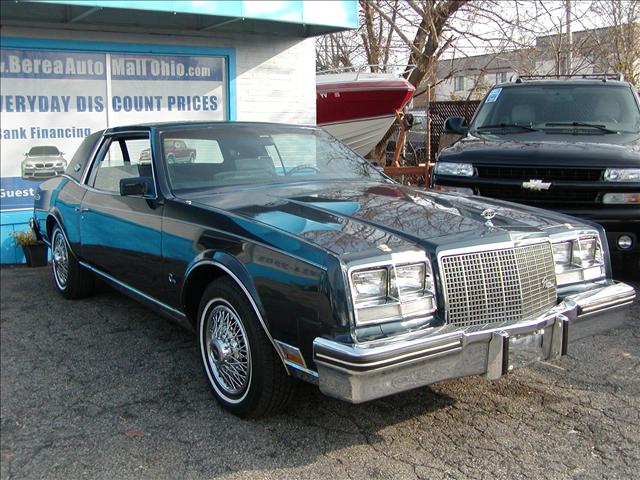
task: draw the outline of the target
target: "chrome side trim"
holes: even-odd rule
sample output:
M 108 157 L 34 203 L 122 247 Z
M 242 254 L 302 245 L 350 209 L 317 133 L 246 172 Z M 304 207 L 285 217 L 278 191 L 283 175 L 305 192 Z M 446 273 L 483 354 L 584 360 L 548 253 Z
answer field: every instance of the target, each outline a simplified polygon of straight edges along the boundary
M 106 273 L 82 261 L 78 262 L 85 268 L 115 284 L 125 289 L 130 291 L 136 295 L 145 299 L 182 318 L 186 319 L 186 315 L 182 312 L 161 302 L 155 298 L 148 295 L 134 288 Z
M 227 267 L 219 262 L 211 260 L 202 260 L 196 264 L 190 269 L 189 274 L 199 265 L 208 264 L 213 265 L 221 269 L 231 277 L 241 288 L 250 302 L 257 316 L 264 331 L 274 348 L 282 362 L 288 374 L 292 375 L 288 368 L 288 364 L 286 360 L 267 327 L 265 322 L 254 300 L 245 286 L 235 274 Z M 188 274 L 183 281 L 183 283 L 187 281 Z
M 307 368 L 305 368 L 299 365 L 294 363 L 287 360 L 285 363 L 290 367 L 291 367 L 304 373 L 313 377 L 318 378 L 318 373 L 314 371 Z

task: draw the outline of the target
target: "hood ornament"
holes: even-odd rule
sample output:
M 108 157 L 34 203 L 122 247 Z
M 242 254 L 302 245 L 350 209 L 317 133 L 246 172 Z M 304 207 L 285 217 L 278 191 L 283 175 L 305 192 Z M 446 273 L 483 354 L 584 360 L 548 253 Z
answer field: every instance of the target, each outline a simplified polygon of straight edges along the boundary
M 486 208 L 488 209 L 483 210 L 481 214 L 482 217 L 486 220 L 485 225 L 485 226 L 489 227 L 493 227 L 492 219 L 494 218 L 496 214 L 495 210 L 491 208 Z

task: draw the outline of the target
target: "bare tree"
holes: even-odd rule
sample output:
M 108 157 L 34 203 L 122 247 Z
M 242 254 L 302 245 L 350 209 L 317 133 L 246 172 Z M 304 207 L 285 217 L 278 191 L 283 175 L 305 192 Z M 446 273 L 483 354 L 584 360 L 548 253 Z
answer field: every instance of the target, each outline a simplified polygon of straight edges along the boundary
M 502 71 L 509 65 L 509 71 L 521 75 L 549 74 L 558 75 L 564 72 L 568 55 L 572 58 L 567 73 L 620 72 L 634 84 L 640 85 L 640 3 L 636 0 L 508 0 L 360 0 L 360 29 L 318 39 L 318 65 L 327 68 L 372 65 L 371 71 L 389 71 L 384 66 L 390 62 L 405 64 L 404 75 L 417 89 L 416 96 L 463 71 L 474 76 L 473 87 L 464 93 L 468 99 L 479 99 L 492 84 L 489 76 L 491 72 Z M 393 132 L 393 126 L 370 155 L 376 159 L 382 159 L 385 145 Z M 566 1 L 572 1 L 569 20 L 575 31 L 569 44 L 567 36 L 567 16 Z M 449 67 L 437 71 L 440 58 L 447 58 Z M 471 67 L 461 59 L 474 60 Z M 476 61 L 478 53 L 485 54 L 481 61 Z

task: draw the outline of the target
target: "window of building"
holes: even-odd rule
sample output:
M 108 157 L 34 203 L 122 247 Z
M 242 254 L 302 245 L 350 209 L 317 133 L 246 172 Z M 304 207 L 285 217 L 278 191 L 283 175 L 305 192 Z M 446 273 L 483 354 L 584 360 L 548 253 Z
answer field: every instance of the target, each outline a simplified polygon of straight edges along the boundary
M 465 89 L 465 80 L 464 76 L 458 76 L 454 77 L 454 90 L 456 91 L 460 91 Z
M 496 75 L 496 83 L 503 83 L 508 81 L 508 72 L 497 72 Z

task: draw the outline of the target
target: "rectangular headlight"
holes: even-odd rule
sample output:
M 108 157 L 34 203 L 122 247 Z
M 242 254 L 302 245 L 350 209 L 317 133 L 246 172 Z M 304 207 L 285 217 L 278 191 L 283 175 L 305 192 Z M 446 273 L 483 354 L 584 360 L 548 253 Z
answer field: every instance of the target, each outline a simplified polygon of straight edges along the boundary
M 465 163 L 443 162 L 436 162 L 435 169 L 435 173 L 441 175 L 464 176 L 469 177 L 474 175 L 474 169 L 472 164 Z
M 604 180 L 611 182 L 640 182 L 640 168 L 607 168 L 604 173 Z
M 555 265 L 556 277 L 558 286 L 590 280 L 603 277 L 605 274 L 604 259 L 602 246 L 598 236 L 594 235 L 583 235 L 574 240 L 558 242 L 553 244 L 553 254 Z
M 597 242 L 595 237 L 588 237 L 586 238 L 582 238 L 575 242 L 572 254 L 572 263 L 577 266 L 582 267 L 588 267 L 593 265 L 596 261 L 596 248 Z
M 553 244 L 553 254 L 554 262 L 558 265 L 568 265 L 571 263 L 572 251 L 572 242 L 561 242 Z
M 407 295 L 413 295 L 422 293 L 425 287 L 425 281 L 426 267 L 424 263 L 416 263 L 418 264 L 406 265 L 396 267 L 396 280 L 395 284 L 400 296 Z
M 380 267 L 351 271 L 351 288 L 356 320 L 357 325 L 394 321 L 428 315 L 436 311 L 436 305 L 433 276 L 429 260 L 425 259 L 421 262 L 385 265 Z
M 388 288 L 388 270 L 385 268 L 375 269 L 352 272 L 352 281 L 354 293 L 354 303 L 358 304 L 368 302 L 378 301 L 378 302 L 386 300 Z

